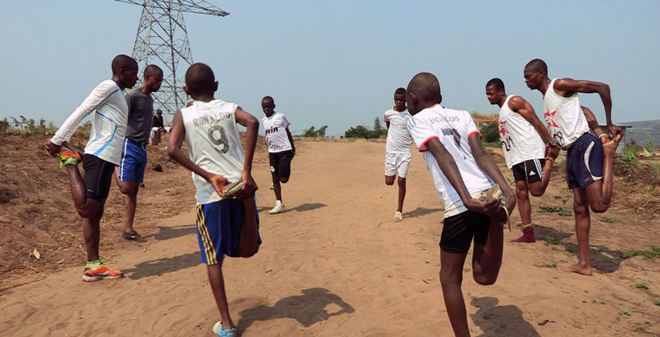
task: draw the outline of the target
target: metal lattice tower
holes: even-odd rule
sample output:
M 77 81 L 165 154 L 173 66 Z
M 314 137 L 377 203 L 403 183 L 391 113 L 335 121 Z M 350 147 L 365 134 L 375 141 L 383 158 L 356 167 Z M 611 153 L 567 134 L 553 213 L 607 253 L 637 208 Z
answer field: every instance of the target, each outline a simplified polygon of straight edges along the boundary
M 225 17 L 230 14 L 203 0 L 113 0 L 121 2 L 138 5 L 143 7 L 142 13 L 133 50 L 132 56 L 138 63 L 141 73 L 148 64 L 155 64 L 163 69 L 164 77 L 161 89 L 152 95 L 154 99 L 154 107 L 162 110 L 166 113 L 173 114 L 184 106 L 187 97 L 183 89 L 185 82 L 180 74 L 186 69 L 177 72 L 180 61 L 187 63 L 186 67 L 193 64 L 193 60 L 183 16 L 183 12 Z M 144 78 L 140 74 L 140 79 Z

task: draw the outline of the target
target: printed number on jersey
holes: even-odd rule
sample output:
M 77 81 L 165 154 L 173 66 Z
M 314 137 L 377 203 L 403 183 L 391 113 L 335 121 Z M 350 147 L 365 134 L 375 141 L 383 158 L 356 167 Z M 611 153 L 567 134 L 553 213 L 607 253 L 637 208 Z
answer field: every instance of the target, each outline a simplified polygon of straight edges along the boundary
M 208 129 L 208 137 L 211 142 L 216 145 L 216 150 L 223 154 L 227 153 L 229 150 L 229 142 L 225 131 L 223 127 L 219 125 L 215 125 Z
M 513 147 L 513 141 L 511 137 L 507 135 L 505 139 L 501 141 L 502 146 L 504 147 L 507 152 L 509 152 Z
M 564 147 L 565 143 L 565 140 L 561 131 L 558 131 L 552 135 L 553 139 L 557 142 L 560 147 Z

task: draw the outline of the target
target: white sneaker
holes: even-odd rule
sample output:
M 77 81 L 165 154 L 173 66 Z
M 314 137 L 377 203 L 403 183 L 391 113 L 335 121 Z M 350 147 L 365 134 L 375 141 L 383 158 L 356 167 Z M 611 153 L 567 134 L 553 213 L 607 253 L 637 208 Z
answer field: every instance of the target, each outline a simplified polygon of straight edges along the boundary
M 278 200 L 277 199 L 275 207 L 268 212 L 271 214 L 276 214 L 281 213 L 285 211 L 285 207 L 282 201 Z
M 397 211 L 398 212 L 395 212 L 394 220 L 395 222 L 399 222 L 403 220 L 403 217 L 401 212 Z
M 271 184 L 270 189 L 270 190 L 274 190 L 274 184 Z

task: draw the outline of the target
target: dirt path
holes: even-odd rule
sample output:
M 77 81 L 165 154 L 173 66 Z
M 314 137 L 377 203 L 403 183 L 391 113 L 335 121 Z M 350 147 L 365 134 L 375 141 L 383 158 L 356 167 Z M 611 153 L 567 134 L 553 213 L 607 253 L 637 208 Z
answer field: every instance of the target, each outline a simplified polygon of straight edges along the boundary
M 391 222 L 396 205 L 396 188 L 383 184 L 384 143 L 302 143 L 294 162 L 291 182 L 283 187 L 283 198 L 290 211 L 272 217 L 266 212 L 274 203 L 265 161 L 256 164 L 255 177 L 260 186 L 258 205 L 264 243 L 254 259 L 227 259 L 224 267 L 231 314 L 245 336 L 452 336 L 445 310 L 438 278 L 442 206 L 420 155 L 415 154 L 409 176 L 403 223 Z M 466 268 L 463 288 L 468 306 L 469 323 L 474 336 L 652 336 L 660 333 L 660 293 L 660 260 L 638 258 L 622 259 L 621 249 L 647 249 L 658 244 L 658 222 L 635 222 L 630 215 L 613 211 L 592 217 L 592 252 L 596 269 L 593 278 L 565 273 L 559 269 L 575 262 L 577 249 L 572 216 L 562 217 L 555 214 L 533 214 L 539 239 L 550 235 L 560 240 L 555 246 L 539 240 L 536 244 L 514 245 L 507 242 L 520 234 L 505 232 L 505 257 L 498 282 L 490 287 L 478 286 L 471 278 L 471 271 Z M 0 293 L 0 336 L 211 336 L 210 328 L 219 318 L 208 284 L 204 266 L 200 265 L 193 213 L 188 212 L 159 223 L 160 230 L 143 247 L 116 255 L 108 262 L 126 271 L 127 278 L 86 284 L 80 281 L 81 268 L 69 268 L 38 281 Z M 540 205 L 571 209 L 572 200 L 560 175 L 541 199 L 532 199 L 533 210 Z M 647 282 L 649 289 L 636 289 L 635 283 Z M 600 222 L 599 218 L 615 218 L 614 223 Z M 191 181 L 183 193 L 194 193 Z M 512 222 L 520 222 L 516 210 Z M 536 322 L 550 320 L 542 326 Z

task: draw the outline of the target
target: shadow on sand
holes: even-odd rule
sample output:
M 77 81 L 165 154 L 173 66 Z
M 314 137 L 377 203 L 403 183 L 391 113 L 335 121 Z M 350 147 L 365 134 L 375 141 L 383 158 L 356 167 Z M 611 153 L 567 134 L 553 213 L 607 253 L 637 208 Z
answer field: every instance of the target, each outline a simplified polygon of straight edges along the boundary
M 328 206 L 328 205 L 321 203 L 306 203 L 301 205 L 300 205 L 291 209 L 291 211 L 295 211 L 299 212 L 315 210 L 324 207 Z
M 626 259 L 621 251 L 611 250 L 607 247 L 602 245 L 590 245 L 590 255 L 592 267 L 597 270 L 604 273 L 612 273 L 618 270 L 622 261 Z M 579 252 L 578 245 L 574 243 L 563 240 L 574 235 L 574 233 L 561 232 L 549 227 L 540 226 L 535 224 L 535 234 L 538 240 L 544 241 L 549 235 L 559 240 L 557 246 L 564 246 L 563 250 L 574 253 L 577 259 Z
M 475 325 L 479 326 L 484 333 L 480 336 L 485 337 L 506 336 L 529 337 L 540 337 L 541 335 L 535 330 L 533 325 L 525 320 L 522 316 L 522 311 L 516 306 L 512 305 L 502 306 L 498 306 L 499 300 L 493 297 L 472 298 L 471 304 L 479 309 L 476 313 L 470 315 Z
M 443 208 L 427 208 L 419 207 L 414 210 L 404 213 L 404 216 L 411 217 L 418 217 L 437 212 L 445 211 L 444 210 Z
M 167 240 L 197 233 L 196 224 L 192 224 L 190 225 L 185 225 L 166 227 L 162 226 L 158 226 L 160 232 L 149 235 L 143 237 L 145 238 L 152 237 L 159 241 Z
M 164 274 L 177 271 L 188 268 L 194 267 L 201 263 L 200 251 L 169 258 L 163 258 L 139 263 L 133 268 L 122 271 L 130 278 L 135 280 L 152 276 L 160 276 Z
M 306 328 L 334 316 L 353 313 L 355 309 L 336 295 L 331 293 L 326 288 L 310 288 L 302 291 L 302 295 L 296 295 L 287 297 L 280 300 L 273 306 L 260 305 L 250 309 L 244 310 L 239 313 L 240 317 L 237 326 L 237 330 L 240 335 L 256 321 L 263 321 L 284 318 L 293 318 Z M 330 304 L 332 306 L 326 309 Z

